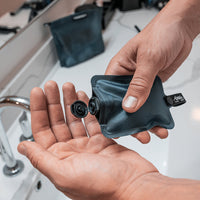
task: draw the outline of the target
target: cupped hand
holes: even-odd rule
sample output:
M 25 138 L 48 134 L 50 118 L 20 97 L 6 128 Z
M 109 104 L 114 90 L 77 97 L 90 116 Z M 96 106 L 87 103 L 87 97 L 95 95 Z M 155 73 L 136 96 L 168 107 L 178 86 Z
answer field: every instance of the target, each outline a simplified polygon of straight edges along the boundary
M 124 110 L 131 113 L 136 111 L 144 104 L 148 97 L 156 76 L 158 75 L 162 81 L 166 81 L 178 68 L 186 58 L 191 50 L 193 37 L 189 33 L 187 26 L 184 22 L 183 17 L 173 14 L 174 7 L 172 7 L 169 2 L 169 6 L 167 6 L 137 35 L 128 42 L 112 59 L 109 64 L 105 74 L 108 75 L 134 75 L 127 92 L 123 100 L 122 106 Z M 165 138 L 169 135 L 166 129 L 159 127 L 155 127 L 149 131 L 151 131 L 161 138 Z M 133 135 L 142 142 L 147 144 L 150 140 L 150 135 L 146 130 L 145 132 Z
M 142 178 L 147 175 L 158 173 L 157 169 L 149 162 L 143 158 L 137 153 L 122 146 L 117 144 L 114 140 L 105 138 L 101 132 L 100 127 L 95 117 L 89 114 L 84 120 L 84 125 L 81 119 L 76 118 L 71 114 L 70 105 L 78 99 L 88 103 L 88 98 L 84 92 L 80 92 L 76 93 L 74 86 L 70 83 L 64 84 L 63 89 L 65 117 L 60 102 L 59 90 L 57 85 L 54 81 L 50 81 L 45 84 L 44 92 L 39 88 L 34 88 L 31 93 L 31 118 L 32 130 L 35 142 L 30 142 L 26 141 L 19 144 L 18 148 L 19 152 L 25 155 L 29 159 L 33 166 L 50 179 L 56 187 L 67 196 L 73 199 L 93 199 L 97 200 L 110 199 L 131 199 L 136 196 L 136 192 L 143 184 Z

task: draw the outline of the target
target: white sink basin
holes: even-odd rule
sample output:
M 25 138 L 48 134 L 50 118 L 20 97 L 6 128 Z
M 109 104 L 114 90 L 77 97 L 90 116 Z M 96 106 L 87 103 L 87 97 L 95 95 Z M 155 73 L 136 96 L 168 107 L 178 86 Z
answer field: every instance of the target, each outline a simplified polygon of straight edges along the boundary
M 8 133 L 9 141 L 16 159 L 20 160 L 24 163 L 25 167 L 23 171 L 15 176 L 11 177 L 8 177 L 3 174 L 3 170 L 4 162 L 1 158 L 0 165 L 0 200 L 39 200 L 43 199 L 54 200 L 65 200 L 69 199 L 56 189 L 52 183 L 38 171 L 34 169 L 30 163 L 27 158 L 18 153 L 17 148 L 18 143 L 19 145 L 19 137 L 21 134 L 21 130 L 16 119 L 16 123 L 14 123 L 12 127 L 9 129 Z

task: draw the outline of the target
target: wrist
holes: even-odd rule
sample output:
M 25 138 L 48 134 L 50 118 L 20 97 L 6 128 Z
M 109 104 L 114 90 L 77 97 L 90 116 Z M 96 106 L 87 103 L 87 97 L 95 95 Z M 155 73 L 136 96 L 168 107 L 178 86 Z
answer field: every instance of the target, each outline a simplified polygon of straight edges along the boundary
M 199 0 L 170 0 L 168 7 L 168 8 L 170 12 L 173 17 L 178 18 L 179 18 L 183 25 L 183 27 L 188 34 L 191 39 L 194 40 L 194 39 L 200 32 L 200 4 Z
M 154 173 L 150 173 L 143 175 L 136 180 L 124 189 L 124 192 L 119 195 L 114 199 L 123 200 L 155 200 L 153 199 L 171 200 L 173 199 L 180 200 L 188 199 L 193 200 L 200 199 L 200 181 L 184 179 L 178 179 L 167 177 L 163 175 L 158 172 L 152 172 Z
M 134 179 L 128 183 L 122 183 L 121 186 L 118 191 L 117 191 L 114 199 L 121 200 L 149 200 L 154 199 L 153 191 L 157 189 L 158 189 L 156 185 L 159 185 L 157 184 L 158 182 L 154 179 L 157 179 L 157 177 L 162 176 L 159 172 L 151 172 L 153 173 L 149 173 L 142 175 L 139 177 L 135 179 Z

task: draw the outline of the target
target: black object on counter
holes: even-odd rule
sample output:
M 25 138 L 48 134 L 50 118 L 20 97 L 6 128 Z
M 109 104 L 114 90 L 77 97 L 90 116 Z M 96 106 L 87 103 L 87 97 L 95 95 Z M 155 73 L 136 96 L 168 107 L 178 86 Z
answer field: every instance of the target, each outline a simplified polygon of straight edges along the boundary
M 38 15 L 38 11 L 34 9 L 31 9 L 31 10 L 28 21 L 29 22 Z
M 144 3 L 144 6 L 148 8 L 155 7 L 159 9 L 160 10 L 167 4 L 169 0 L 116 0 L 116 7 L 120 9 L 122 11 L 127 11 L 141 8 Z
M 94 4 L 84 4 L 75 8 L 75 13 L 81 12 L 87 10 L 91 9 L 95 9 L 97 6 Z
M 117 4 L 117 7 L 122 11 L 127 11 L 141 8 L 141 0 L 116 0 Z
M 138 33 L 141 32 L 141 29 L 136 25 L 134 26 Z
M 169 0 L 159 0 L 154 6 L 160 10 L 163 8 L 165 8 L 163 7 L 167 5 L 165 4 L 167 4 Z
M 156 8 L 160 10 L 170 1 L 168 0 L 143 0 L 144 3 L 147 8 L 155 7 Z
M 128 113 L 123 110 L 122 105 L 122 101 L 126 93 L 131 80 L 132 80 L 132 76 L 116 76 L 100 75 L 98 76 L 94 76 L 91 81 L 92 85 L 92 97 L 89 102 L 88 107 L 84 102 L 78 101 L 74 102 L 71 106 L 71 111 L 73 115 L 79 118 L 83 118 L 86 117 L 89 111 L 92 115 L 95 115 L 101 127 L 101 130 L 105 137 L 112 138 L 119 137 L 129 135 L 148 130 L 156 126 L 159 126 L 168 129 L 172 129 L 174 126 L 174 122 L 169 109 L 172 106 L 177 106 L 181 105 L 186 102 L 182 95 L 180 93 L 175 95 L 167 96 L 165 95 L 163 90 L 162 83 L 159 77 L 156 77 L 150 94 L 147 100 L 143 106 L 139 110 L 134 113 Z
M 113 15 L 114 15 L 115 10 L 116 6 L 116 1 L 112 0 L 109 2 L 103 2 L 103 4 L 102 11 L 103 9 L 102 16 L 102 28 L 105 29 L 111 20 Z M 95 2 L 94 4 L 85 4 L 77 7 L 75 10 L 76 13 L 82 11 L 95 8 L 96 6 Z
M 0 26 L 0 34 L 4 34 L 15 33 L 16 34 L 20 29 L 20 27 L 14 27 L 10 28 L 5 26 Z
M 103 29 L 105 29 L 111 20 L 113 16 L 115 11 L 116 4 L 117 3 L 113 0 L 110 2 L 104 2 L 103 5 L 103 12 L 102 25 Z
M 22 9 L 29 9 L 31 10 L 28 21 L 29 22 L 36 16 L 38 15 L 38 12 L 42 10 L 52 2 L 54 0 L 34 0 L 36 1 L 25 2 L 20 8 L 15 11 L 11 12 L 10 15 L 13 16 L 17 15 Z

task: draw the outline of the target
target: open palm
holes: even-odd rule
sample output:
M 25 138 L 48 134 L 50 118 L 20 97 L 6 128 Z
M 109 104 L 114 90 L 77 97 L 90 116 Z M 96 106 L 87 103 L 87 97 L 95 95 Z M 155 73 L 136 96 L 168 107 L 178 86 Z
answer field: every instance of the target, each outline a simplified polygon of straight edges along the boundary
M 74 86 L 70 83 L 64 84 L 63 89 L 65 116 L 64 116 L 60 102 L 60 98 L 58 86 L 54 81 L 48 81 L 45 86 L 45 95 L 41 88 L 34 88 L 31 93 L 31 111 L 32 129 L 35 142 L 24 142 L 19 145 L 18 150 L 27 156 L 35 168 L 39 170 L 51 180 L 58 189 L 68 196 L 74 199 L 123 199 L 124 192 L 128 193 L 130 185 L 136 187 L 141 184 L 138 183 L 142 177 L 153 172 L 157 172 L 157 169 L 149 162 L 135 152 L 117 144 L 114 140 L 109 139 L 103 136 L 101 132 L 100 127 L 95 117 L 89 114 L 84 120 L 84 125 L 81 120 L 76 118 L 71 114 L 70 105 L 78 99 L 88 103 L 88 98 L 84 92 L 80 92 L 76 93 Z

